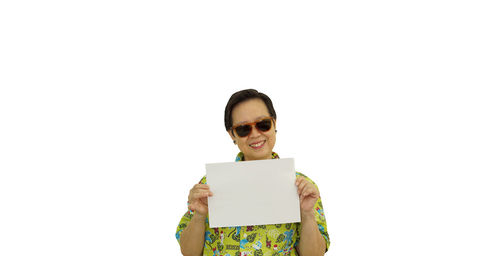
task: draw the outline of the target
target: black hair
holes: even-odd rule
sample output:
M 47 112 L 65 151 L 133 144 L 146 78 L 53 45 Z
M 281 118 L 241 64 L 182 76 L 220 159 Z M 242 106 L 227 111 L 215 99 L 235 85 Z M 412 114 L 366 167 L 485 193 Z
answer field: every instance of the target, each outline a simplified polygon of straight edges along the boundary
M 227 104 L 225 109 L 224 120 L 226 131 L 228 131 L 231 129 L 233 120 L 232 119 L 232 112 L 235 106 L 242 102 L 252 99 L 258 98 L 262 100 L 265 104 L 269 113 L 275 121 L 277 117 L 271 99 L 265 94 L 258 91 L 254 89 L 248 89 L 240 91 L 233 94 L 230 98 Z

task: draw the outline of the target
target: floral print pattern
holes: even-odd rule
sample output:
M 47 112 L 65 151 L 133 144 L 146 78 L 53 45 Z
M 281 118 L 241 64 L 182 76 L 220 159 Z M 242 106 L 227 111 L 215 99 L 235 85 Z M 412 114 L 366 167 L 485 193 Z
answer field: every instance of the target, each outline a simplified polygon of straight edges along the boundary
M 295 248 L 298 244 L 300 240 L 301 223 L 291 223 L 268 225 L 246 226 L 210 228 L 208 216 L 205 223 L 205 241 L 203 253 L 204 256 L 270 256 L 287 255 L 294 256 L 298 254 Z M 330 244 L 330 239 L 327 230 L 327 226 L 322 204 L 320 197 L 314 207 L 316 215 L 316 221 L 320 232 L 325 240 L 327 251 Z M 192 218 L 194 213 L 188 210 L 181 219 L 176 231 L 176 237 L 179 243 L 182 232 L 187 226 Z M 236 158 L 236 161 L 244 161 L 244 155 L 240 152 Z M 297 177 L 302 176 L 315 185 L 317 185 L 302 173 L 296 172 Z M 206 177 L 203 177 L 199 183 L 206 184 Z M 273 151 L 273 159 L 280 157 Z

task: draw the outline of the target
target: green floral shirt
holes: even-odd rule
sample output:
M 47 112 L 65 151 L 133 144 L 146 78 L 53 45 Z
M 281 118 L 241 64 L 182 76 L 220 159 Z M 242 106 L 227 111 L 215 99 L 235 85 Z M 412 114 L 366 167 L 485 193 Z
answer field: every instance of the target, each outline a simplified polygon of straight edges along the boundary
M 295 248 L 298 244 L 300 240 L 301 223 L 291 223 L 268 225 L 246 226 L 209 228 L 208 216 L 205 223 L 205 242 L 203 252 L 203 256 L 260 256 L 299 255 Z M 326 243 L 326 249 L 328 250 L 330 243 L 325 216 L 320 197 L 314 207 L 318 228 Z M 176 231 L 176 237 L 179 243 L 182 232 L 188 225 L 193 216 L 193 212 L 187 211 L 181 219 Z M 316 184 L 302 173 L 296 172 L 297 177 L 302 176 L 312 183 L 316 186 Z M 244 161 L 243 155 L 240 151 L 235 161 Z M 206 177 L 203 177 L 199 183 L 206 184 Z M 277 154 L 273 152 L 273 158 L 280 158 Z M 255 207 L 250 205 L 249 207 Z

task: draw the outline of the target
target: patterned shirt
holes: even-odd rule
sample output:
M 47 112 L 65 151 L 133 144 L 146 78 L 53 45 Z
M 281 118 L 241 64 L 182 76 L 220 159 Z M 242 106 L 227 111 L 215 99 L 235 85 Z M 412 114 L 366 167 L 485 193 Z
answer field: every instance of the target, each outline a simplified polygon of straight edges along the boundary
M 203 256 L 272 256 L 285 255 L 296 256 L 298 253 L 295 248 L 299 244 L 300 238 L 301 223 L 291 223 L 268 225 L 245 226 L 209 228 L 208 216 L 205 222 L 205 242 L 203 252 Z M 320 197 L 314 206 L 317 226 L 326 243 L 326 249 L 328 250 L 330 243 L 324 211 Z M 193 216 L 193 211 L 187 211 L 181 219 L 176 231 L 176 237 L 179 243 L 182 231 L 187 227 Z M 297 177 L 302 176 L 316 186 L 316 184 L 302 173 L 296 172 Z M 236 158 L 236 161 L 244 161 L 244 155 L 240 152 Z M 206 177 L 203 177 L 199 183 L 206 184 Z M 273 159 L 280 157 L 273 152 Z M 250 205 L 248 207 L 258 207 Z

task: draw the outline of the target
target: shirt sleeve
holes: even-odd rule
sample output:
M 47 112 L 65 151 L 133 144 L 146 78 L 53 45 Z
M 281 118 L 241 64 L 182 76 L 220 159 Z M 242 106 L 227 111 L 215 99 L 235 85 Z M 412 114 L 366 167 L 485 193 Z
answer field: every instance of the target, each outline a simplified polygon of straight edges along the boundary
M 183 215 L 177 227 L 177 229 L 175 235 L 178 242 L 180 245 L 180 237 L 182 232 L 187 226 L 191 220 L 193 216 L 193 214 L 188 211 Z
M 182 232 L 187 226 L 190 222 L 195 212 L 188 210 L 183 216 L 180 221 L 177 227 L 175 235 L 178 242 L 180 245 L 180 237 L 182 233 Z M 206 184 L 206 178 L 205 176 L 200 180 L 199 184 Z
M 318 227 L 319 230 L 321 234 L 325 240 L 326 248 L 327 252 L 330 245 L 330 238 L 327 229 L 327 225 L 322 203 L 321 198 L 319 198 L 316 203 L 314 207 L 315 213 L 315 217 Z M 301 176 L 312 183 L 313 184 L 318 188 L 316 184 L 309 178 L 303 174 L 298 172 L 296 174 L 297 177 Z M 300 233 L 299 234 L 299 236 L 297 240 L 295 245 L 298 245 L 298 243 L 300 239 Z M 297 231 L 300 232 L 300 231 L 300 226 Z

